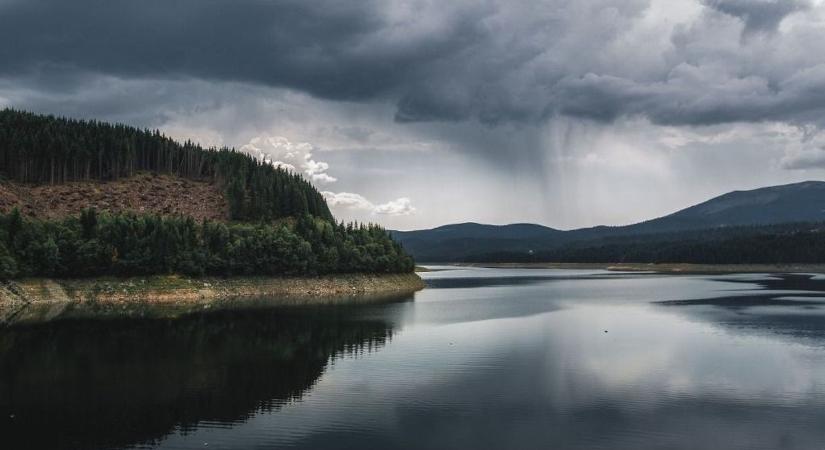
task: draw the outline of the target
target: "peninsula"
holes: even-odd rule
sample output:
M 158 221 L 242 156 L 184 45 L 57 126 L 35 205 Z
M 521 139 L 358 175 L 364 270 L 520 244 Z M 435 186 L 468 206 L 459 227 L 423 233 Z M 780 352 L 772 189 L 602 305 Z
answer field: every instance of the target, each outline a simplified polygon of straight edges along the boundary
M 180 143 L 153 131 L 93 121 L 73 120 L 6 109 L 0 112 L 0 282 L 0 304 L 71 302 L 200 301 L 222 297 L 249 297 L 266 295 L 324 297 L 346 294 L 414 292 L 424 286 L 414 272 L 414 261 L 386 231 L 377 225 L 336 222 L 321 194 L 300 175 L 230 148 L 203 148 L 191 142 Z

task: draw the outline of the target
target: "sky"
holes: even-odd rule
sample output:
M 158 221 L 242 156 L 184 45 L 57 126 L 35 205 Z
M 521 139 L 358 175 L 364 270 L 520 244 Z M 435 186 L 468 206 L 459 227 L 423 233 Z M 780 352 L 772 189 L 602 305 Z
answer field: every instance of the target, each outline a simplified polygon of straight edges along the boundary
M 498 224 L 532 222 L 564 229 L 601 224 L 620 225 L 663 215 L 728 191 L 825 178 L 825 5 L 822 0 L 347 0 L 0 0 L 0 106 L 160 129 L 169 136 L 211 146 L 230 146 L 300 173 L 322 191 L 337 219 L 377 222 L 389 228 L 408 230 L 466 221 Z

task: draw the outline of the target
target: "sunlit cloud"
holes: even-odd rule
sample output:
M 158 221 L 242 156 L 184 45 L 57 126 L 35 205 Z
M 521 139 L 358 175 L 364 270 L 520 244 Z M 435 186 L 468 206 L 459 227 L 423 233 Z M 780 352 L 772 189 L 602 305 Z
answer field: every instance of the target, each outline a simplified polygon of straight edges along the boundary
M 338 208 L 367 211 L 373 214 L 393 216 L 404 216 L 414 214 L 417 209 L 413 207 L 410 198 L 403 197 L 381 204 L 375 204 L 358 194 L 345 192 L 336 193 L 325 190 L 322 194 L 330 206 L 334 208 Z
M 304 174 L 311 182 L 324 184 L 336 182 L 336 178 L 328 174 L 329 164 L 325 162 L 313 160 L 313 146 L 305 142 L 294 143 L 284 137 L 278 136 L 270 136 L 268 137 L 255 137 L 247 144 L 241 147 L 240 150 L 262 161 L 289 171 Z

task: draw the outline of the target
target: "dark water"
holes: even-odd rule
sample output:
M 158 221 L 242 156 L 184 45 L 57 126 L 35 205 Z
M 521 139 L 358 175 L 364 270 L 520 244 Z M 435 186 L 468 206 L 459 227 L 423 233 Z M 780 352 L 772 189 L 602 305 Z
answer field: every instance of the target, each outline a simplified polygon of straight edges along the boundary
M 0 330 L 0 449 L 134 448 L 479 449 L 825 449 L 825 277 L 746 275 L 708 277 L 613 274 L 597 271 L 460 269 L 425 273 L 430 287 L 410 298 L 379 305 L 308 307 L 199 314 L 173 320 L 69 321 Z

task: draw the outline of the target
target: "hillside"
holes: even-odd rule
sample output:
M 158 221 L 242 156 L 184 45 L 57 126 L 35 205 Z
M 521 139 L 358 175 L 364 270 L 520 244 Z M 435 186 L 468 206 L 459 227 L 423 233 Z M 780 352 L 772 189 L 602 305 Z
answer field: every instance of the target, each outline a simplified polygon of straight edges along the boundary
M 171 175 L 162 175 L 151 173 L 141 173 L 131 177 L 110 181 L 79 181 L 50 185 L 31 185 L 7 182 L 0 182 L 0 212 L 7 213 L 17 207 L 24 216 L 42 219 L 59 219 L 74 215 L 87 208 L 113 212 L 134 212 L 192 217 L 199 221 L 205 219 L 223 221 L 229 220 L 229 206 L 224 194 L 217 184 L 183 178 Z
M 579 249 L 576 253 L 556 251 L 562 248 L 592 245 L 606 245 L 604 240 L 619 239 L 630 243 L 633 236 L 646 236 L 647 241 L 660 239 L 666 235 L 669 242 L 683 238 L 699 239 L 702 233 L 691 233 L 700 230 L 720 230 L 731 229 L 731 233 L 722 233 L 727 237 L 748 232 L 747 227 L 794 223 L 825 222 L 825 181 L 808 181 L 799 183 L 728 193 L 662 217 L 626 226 L 601 226 L 563 231 L 537 225 L 522 224 L 497 226 L 471 223 L 450 225 L 432 229 L 392 233 L 414 257 L 421 261 L 478 261 L 496 255 L 497 260 L 532 260 L 542 255 L 544 259 L 572 257 L 583 260 L 587 259 Z M 621 248 L 609 254 L 613 257 L 621 254 Z
M 443 226 L 429 230 L 409 231 L 390 231 L 393 237 L 403 243 L 405 249 L 421 261 L 458 261 L 449 255 L 474 255 L 479 253 L 510 252 L 526 253 L 538 246 L 552 246 L 565 232 L 544 226 L 532 224 L 491 225 L 473 223 L 464 223 Z
M 223 193 L 229 208 L 230 218 L 234 220 L 268 220 L 307 214 L 327 220 L 333 220 L 328 207 L 320 193 L 298 174 L 291 173 L 231 149 L 205 149 L 191 142 L 179 143 L 162 135 L 158 131 L 142 130 L 124 125 L 60 118 L 6 109 L 0 112 L 0 177 L 10 182 L 29 185 L 54 185 L 82 181 L 115 181 L 145 172 L 169 175 L 180 178 L 214 184 Z
M 763 225 L 796 222 L 816 222 L 825 220 L 825 181 L 806 181 L 803 182 L 728 193 L 660 218 L 628 226 L 614 228 L 628 234 L 651 233 L 745 225 Z
M 192 276 L 311 276 L 347 273 L 408 273 L 414 271 L 414 261 L 384 229 L 373 225 L 336 223 L 319 191 L 300 176 L 231 149 L 204 149 L 190 142 L 181 144 L 152 131 L 94 121 L 83 121 L 6 110 L 0 111 L 0 280 L 24 277 L 57 277 L 61 278 L 182 274 Z
M 402 231 L 392 231 L 399 237 L 406 236 L 431 240 L 470 239 L 533 239 L 561 233 L 561 231 L 540 225 L 530 224 L 490 225 L 469 222 L 465 223 L 447 225 L 428 230 L 406 232 Z

